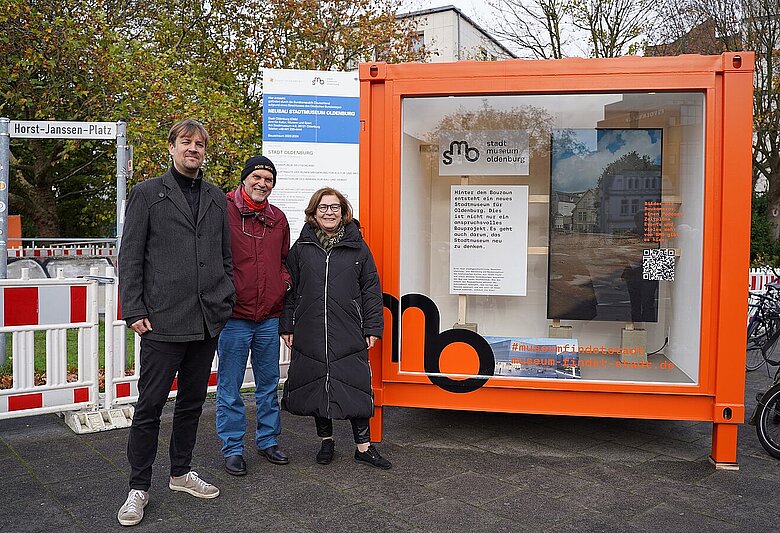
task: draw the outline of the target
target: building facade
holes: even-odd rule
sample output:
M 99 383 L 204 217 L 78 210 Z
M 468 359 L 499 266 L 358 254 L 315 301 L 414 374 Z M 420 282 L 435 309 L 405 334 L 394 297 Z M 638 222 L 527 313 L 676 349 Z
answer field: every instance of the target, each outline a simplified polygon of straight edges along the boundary
M 424 47 L 430 53 L 429 62 L 450 62 L 464 60 L 495 60 L 517 58 L 513 53 L 457 8 L 449 5 L 399 15 L 398 19 L 408 19 L 416 27 L 419 45 Z

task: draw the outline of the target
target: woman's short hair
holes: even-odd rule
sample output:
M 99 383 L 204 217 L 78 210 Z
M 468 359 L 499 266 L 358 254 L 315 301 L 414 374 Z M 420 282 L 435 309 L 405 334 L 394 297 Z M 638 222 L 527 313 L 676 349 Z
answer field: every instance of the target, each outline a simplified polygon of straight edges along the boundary
M 330 187 L 326 187 L 318 190 L 313 194 L 305 210 L 306 222 L 315 227 L 318 227 L 316 216 L 317 208 L 324 196 L 328 195 L 332 195 L 337 197 L 341 206 L 342 225 L 346 225 L 352 222 L 353 218 L 352 206 L 345 196 L 337 190 Z
M 190 137 L 197 133 L 203 138 L 206 146 L 208 145 L 209 139 L 209 135 L 202 123 L 194 119 L 185 119 L 174 124 L 169 131 L 168 140 L 169 145 L 175 145 L 178 138 L 182 136 L 186 136 Z

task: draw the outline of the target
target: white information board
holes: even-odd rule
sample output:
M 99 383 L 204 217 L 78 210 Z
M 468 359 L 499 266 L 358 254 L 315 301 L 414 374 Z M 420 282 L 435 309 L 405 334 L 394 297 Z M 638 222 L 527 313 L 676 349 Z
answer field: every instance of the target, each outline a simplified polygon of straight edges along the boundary
M 337 189 L 348 198 L 353 207 L 355 218 L 359 217 L 359 81 L 357 72 L 347 72 L 265 69 L 263 75 L 263 154 L 274 162 L 278 175 L 277 184 L 269 200 L 284 211 L 290 224 L 292 243 L 297 239 L 305 221 L 304 210 L 312 194 L 320 188 L 327 186 Z
M 450 294 L 525 296 L 527 283 L 528 225 L 528 186 L 477 186 L 453 185 L 451 189 Z
M 10 134 L 11 138 L 47 138 L 70 139 L 117 139 L 117 124 L 113 122 L 84 122 L 62 121 L 32 121 L 10 120 Z
M 529 175 L 529 138 L 527 130 L 469 130 L 467 131 L 442 131 L 439 136 L 439 176 L 499 175 Z

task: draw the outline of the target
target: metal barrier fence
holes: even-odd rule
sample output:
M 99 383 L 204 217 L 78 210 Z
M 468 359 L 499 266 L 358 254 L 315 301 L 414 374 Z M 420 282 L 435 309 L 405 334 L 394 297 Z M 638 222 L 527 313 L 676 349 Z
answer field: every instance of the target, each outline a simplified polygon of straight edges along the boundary
M 67 424 L 78 434 L 130 426 L 133 414 L 132 404 L 139 398 L 137 385 L 140 368 L 140 336 L 133 334 L 132 346 L 128 347 L 126 324 L 119 318 L 118 280 L 112 267 L 108 267 L 102 276 L 97 268 L 93 268 L 88 279 L 64 279 L 60 270 L 57 279 L 0 280 L 0 333 L 13 332 L 13 386 L 9 389 L 0 389 L 0 419 L 54 412 L 63 413 Z M 34 334 L 36 330 L 46 330 L 46 385 L 34 386 Z M 68 328 L 78 328 L 78 381 L 67 382 L 67 349 L 66 336 Z M 104 393 L 99 393 L 98 362 L 99 308 L 105 309 L 104 362 Z M 285 381 L 290 359 L 289 351 L 282 342 L 280 352 L 280 382 Z M 216 392 L 218 360 L 215 356 L 209 381 L 209 392 Z M 248 362 L 242 388 L 255 387 L 250 358 Z M 97 286 L 104 285 L 103 302 L 99 302 Z M 176 397 L 177 383 L 175 379 L 169 397 Z M 62 321 L 66 308 L 70 310 L 69 321 Z M 134 362 L 132 368 L 127 369 L 130 353 Z

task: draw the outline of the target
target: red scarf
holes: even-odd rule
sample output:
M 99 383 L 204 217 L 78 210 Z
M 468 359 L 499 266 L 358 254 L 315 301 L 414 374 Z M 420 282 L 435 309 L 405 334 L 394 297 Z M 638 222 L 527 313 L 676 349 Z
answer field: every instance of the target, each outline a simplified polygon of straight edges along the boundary
M 242 198 L 247 209 L 255 213 L 259 212 L 265 208 L 267 204 L 267 199 L 260 203 L 253 201 L 251 197 L 247 193 L 244 187 L 240 187 Z

